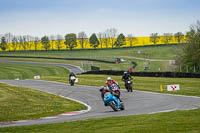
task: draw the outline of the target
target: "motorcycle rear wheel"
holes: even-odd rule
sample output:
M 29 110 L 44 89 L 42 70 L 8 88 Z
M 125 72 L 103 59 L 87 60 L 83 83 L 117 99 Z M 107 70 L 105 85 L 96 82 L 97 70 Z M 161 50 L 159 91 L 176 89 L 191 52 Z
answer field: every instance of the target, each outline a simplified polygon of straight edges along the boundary
M 115 112 L 118 111 L 116 104 L 110 104 L 111 107 Z
M 122 102 L 121 104 L 121 108 L 119 109 L 124 110 L 125 110 L 124 104 Z

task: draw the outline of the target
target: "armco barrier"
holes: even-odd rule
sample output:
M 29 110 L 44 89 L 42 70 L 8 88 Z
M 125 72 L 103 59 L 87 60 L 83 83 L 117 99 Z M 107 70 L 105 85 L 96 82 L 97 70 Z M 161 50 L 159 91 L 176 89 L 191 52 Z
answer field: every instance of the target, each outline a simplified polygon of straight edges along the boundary
M 137 76 L 150 77 L 163 77 L 178 78 L 200 78 L 200 73 L 191 73 L 175 72 L 133 72 L 129 73 L 133 76 Z M 98 74 L 113 75 L 123 75 L 124 71 L 107 70 L 102 70 L 100 71 L 90 71 L 82 73 L 83 74 Z

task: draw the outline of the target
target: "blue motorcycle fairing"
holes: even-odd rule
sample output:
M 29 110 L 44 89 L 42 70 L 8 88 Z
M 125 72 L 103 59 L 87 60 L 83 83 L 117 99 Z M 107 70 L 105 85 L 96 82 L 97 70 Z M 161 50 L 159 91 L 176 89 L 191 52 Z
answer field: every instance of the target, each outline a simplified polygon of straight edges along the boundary
M 107 92 L 104 97 L 104 102 L 108 104 L 108 103 L 113 102 L 117 103 L 117 108 L 120 109 L 121 107 L 120 101 L 117 97 L 113 96 L 110 92 Z

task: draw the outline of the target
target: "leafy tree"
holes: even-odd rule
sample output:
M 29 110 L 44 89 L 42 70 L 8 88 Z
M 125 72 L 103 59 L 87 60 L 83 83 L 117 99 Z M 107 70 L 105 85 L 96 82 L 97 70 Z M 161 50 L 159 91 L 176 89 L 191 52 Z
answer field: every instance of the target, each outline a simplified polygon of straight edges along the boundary
M 134 43 L 135 45 L 138 41 L 136 37 L 135 37 L 131 34 L 130 33 L 127 37 L 127 41 L 129 41 L 130 45 L 131 48 L 133 45 Z
M 150 40 L 153 44 L 157 44 L 159 42 L 160 38 L 161 37 L 157 34 L 159 33 L 151 33 L 150 36 Z
M 184 34 L 182 32 L 178 32 L 174 34 L 175 40 L 179 43 L 181 43 L 182 42 L 184 38 Z
M 2 50 L 6 50 L 7 46 L 7 43 L 5 38 L 4 35 L 1 39 L 0 47 Z
M 97 48 L 99 44 L 100 44 L 98 39 L 95 33 L 93 33 L 90 37 L 89 39 L 90 45 L 96 49 L 96 46 Z
M 179 58 L 177 60 L 178 64 L 182 66 L 182 70 L 193 72 L 200 72 L 200 21 L 197 21 L 197 23 L 193 25 L 190 26 L 190 30 L 191 31 L 187 32 L 187 41 L 185 46 L 182 51 L 182 53 L 178 56 Z
M 65 42 L 64 42 L 66 46 L 66 48 L 69 48 L 71 50 L 75 47 L 77 46 L 77 41 L 76 34 L 72 33 L 68 34 L 66 34 L 65 37 Z
M 117 39 L 114 44 L 116 47 L 120 47 L 126 44 L 126 38 L 125 37 L 122 33 L 118 35 L 120 36 L 117 37 Z
M 49 50 L 50 48 L 49 38 L 46 36 L 45 36 L 41 38 L 41 43 L 42 43 L 45 50 Z

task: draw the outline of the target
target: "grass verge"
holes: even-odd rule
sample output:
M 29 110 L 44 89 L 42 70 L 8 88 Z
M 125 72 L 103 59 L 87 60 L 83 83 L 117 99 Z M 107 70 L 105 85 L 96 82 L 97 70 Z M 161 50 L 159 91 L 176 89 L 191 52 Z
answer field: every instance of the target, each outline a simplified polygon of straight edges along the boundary
M 200 79 L 198 78 L 167 78 L 149 77 L 135 77 L 137 76 L 133 77 L 133 84 L 134 90 L 148 91 L 153 92 L 160 92 L 160 86 L 161 84 L 164 89 L 165 90 L 161 93 L 176 94 L 192 96 L 200 96 Z M 121 87 L 121 88 L 125 88 L 124 85 L 123 81 L 121 80 L 121 76 L 105 75 L 77 75 L 78 79 L 79 77 L 79 81 L 77 84 L 81 85 L 96 86 L 105 86 L 105 82 L 107 78 L 107 77 L 111 76 L 110 77 L 118 82 Z M 63 82 L 68 83 L 68 82 L 66 79 L 58 77 L 50 77 L 46 76 L 48 77 L 43 77 L 44 80 L 55 81 L 59 82 Z M 180 90 L 178 91 L 168 92 L 167 89 L 167 85 L 172 85 L 175 84 L 179 84 L 180 86 Z
M 68 132 L 75 133 L 113 133 L 117 132 L 122 133 L 199 133 L 200 131 L 200 109 L 195 109 L 197 110 L 185 111 L 176 111 L 164 113 L 160 113 L 148 115 L 144 115 L 128 116 L 115 117 L 96 119 L 91 119 L 79 121 L 53 124 L 40 125 L 26 126 L 18 127 L 0 128 L 0 132 L 3 133 L 58 133 L 70 133 Z
M 0 79 L 17 79 L 15 78 L 24 79 L 33 79 L 34 76 L 39 75 L 42 77 L 43 76 L 55 76 L 66 77 L 66 79 L 68 74 L 69 76 L 69 71 L 66 69 L 62 67 L 52 66 L 44 65 L 40 65 L 24 64 L 6 63 L 0 63 Z
M 29 88 L 21 87 L 15 87 L 0 83 L 0 121 L 5 121 L 22 120 L 27 119 L 38 118 L 48 116 L 50 116 L 62 113 L 67 112 L 85 109 L 87 108 L 83 105 L 79 103 L 69 100 L 62 98 L 58 96 L 35 90 Z

